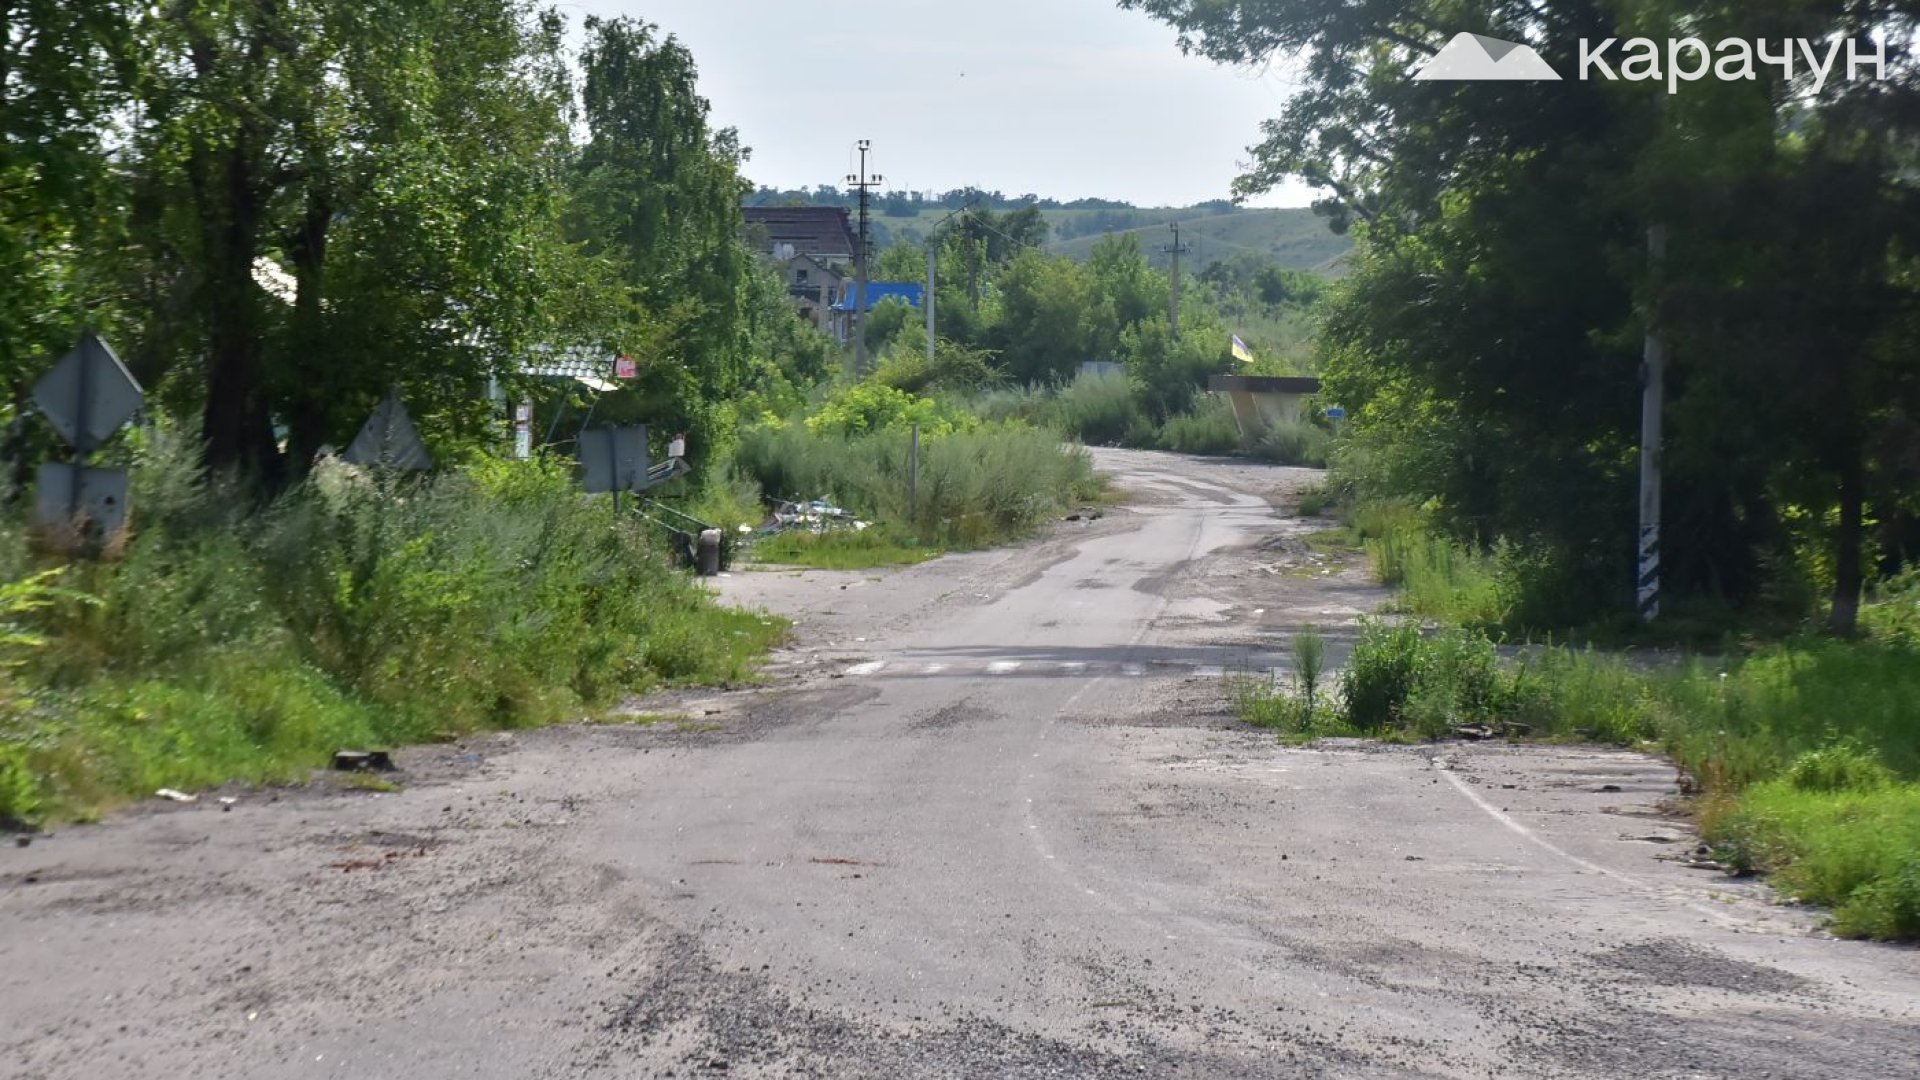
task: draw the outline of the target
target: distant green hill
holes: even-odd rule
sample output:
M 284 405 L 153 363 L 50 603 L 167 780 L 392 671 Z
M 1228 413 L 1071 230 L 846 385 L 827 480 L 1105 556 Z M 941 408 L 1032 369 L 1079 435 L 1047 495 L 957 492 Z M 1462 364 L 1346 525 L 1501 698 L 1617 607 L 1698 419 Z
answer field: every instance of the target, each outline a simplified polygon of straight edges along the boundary
M 1240 209 L 1225 213 L 1211 212 L 1204 208 L 1179 209 L 1159 208 L 1121 211 L 1044 211 L 1055 231 L 1047 250 L 1082 261 L 1089 257 L 1095 242 L 1108 233 L 1134 232 L 1156 266 L 1165 266 L 1170 257 L 1160 251 L 1171 244 L 1170 223 L 1180 224 L 1182 241 L 1190 247 L 1187 265 L 1197 269 L 1242 252 L 1268 258 L 1283 266 L 1337 276 L 1343 271 L 1342 261 L 1353 245 L 1349 238 L 1331 233 L 1325 220 L 1304 208 Z
M 1084 261 L 1102 235 L 1135 232 L 1156 267 L 1165 267 L 1170 258 L 1160 250 L 1172 241 L 1168 225 L 1177 221 L 1191 253 L 1187 265 L 1196 272 L 1213 263 L 1242 253 L 1272 260 L 1282 266 L 1334 276 L 1344 273 L 1344 258 L 1352 248 L 1351 239 L 1331 233 L 1325 221 L 1306 208 L 1236 208 L 1224 199 L 1183 208 L 1139 208 L 1116 202 L 1093 208 L 1066 208 L 1051 199 L 1038 204 L 1051 229 L 1049 252 Z M 920 241 L 954 213 L 953 207 L 934 202 L 908 203 L 903 199 L 877 200 L 871 219 L 877 247 L 883 248 L 898 240 Z M 763 189 L 753 201 L 755 205 L 851 205 L 851 198 L 838 190 L 777 192 Z M 1000 214 L 1028 203 L 987 196 L 980 203 Z

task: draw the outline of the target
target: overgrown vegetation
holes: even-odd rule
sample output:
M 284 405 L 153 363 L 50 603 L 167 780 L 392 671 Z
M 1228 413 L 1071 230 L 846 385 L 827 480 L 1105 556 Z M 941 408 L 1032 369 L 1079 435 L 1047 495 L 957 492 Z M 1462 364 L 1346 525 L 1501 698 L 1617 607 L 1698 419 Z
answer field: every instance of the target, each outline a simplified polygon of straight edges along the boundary
M 1857 643 L 1805 638 L 1765 646 L 1744 657 L 1644 663 L 1596 650 L 1529 644 L 1506 648 L 1479 629 L 1452 627 L 1427 632 L 1414 622 L 1364 622 L 1331 702 L 1310 695 L 1320 664 L 1297 660 L 1293 686 L 1236 675 L 1228 688 L 1243 718 L 1296 737 L 1363 735 L 1393 739 L 1436 739 L 1467 726 L 1516 737 L 1583 739 L 1658 750 L 1671 756 L 1696 786 L 1704 833 L 1721 858 L 1736 869 L 1768 872 L 1792 896 L 1835 907 L 1835 929 L 1843 934 L 1887 938 L 1916 937 L 1912 866 L 1920 845 L 1920 740 L 1914 739 L 1914 716 L 1920 716 L 1920 650 L 1894 632 Z M 1887 595 L 1869 609 L 1871 623 L 1897 625 L 1919 597 L 1908 591 Z
M 1017 422 L 981 423 L 967 429 L 921 436 L 917 482 L 910 487 L 910 431 L 899 424 L 857 433 L 797 421 L 752 428 L 743 435 L 736 466 L 773 495 L 799 500 L 828 495 L 860 517 L 886 525 L 894 536 L 941 548 L 974 548 L 1024 534 L 1042 520 L 1101 491 L 1085 452 L 1063 446 L 1052 433 Z
M 0 592 L 6 667 L 0 713 L 0 820 L 81 815 L 163 786 L 186 789 L 226 782 L 297 780 L 341 747 L 387 746 L 484 728 L 529 726 L 582 717 L 656 683 L 744 681 L 755 657 L 784 632 L 780 619 L 717 607 L 667 563 L 644 525 L 614 519 L 605 500 L 581 500 L 567 467 L 550 460 L 485 462 L 424 481 L 381 476 L 330 464 L 264 507 L 231 486 L 196 481 L 197 461 L 184 442 L 160 437 L 140 454 L 133 471 L 142 527 L 118 559 L 37 572 L 15 523 L 0 539 L 13 583 Z

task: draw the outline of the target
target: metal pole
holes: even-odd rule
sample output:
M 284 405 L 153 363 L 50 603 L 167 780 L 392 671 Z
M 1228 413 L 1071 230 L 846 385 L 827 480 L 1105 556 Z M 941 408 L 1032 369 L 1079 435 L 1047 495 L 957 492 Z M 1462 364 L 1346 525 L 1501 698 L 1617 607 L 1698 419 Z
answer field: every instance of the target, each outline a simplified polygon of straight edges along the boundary
M 621 511 L 621 487 L 622 479 L 619 468 L 618 440 L 614 429 L 608 429 L 607 434 L 607 443 L 609 454 L 609 473 L 612 485 L 612 501 L 614 516 L 617 522 Z
M 915 516 L 917 502 L 917 482 L 919 447 L 919 435 L 918 424 L 911 426 L 910 432 L 909 455 L 908 518 L 910 524 Z
M 926 354 L 930 371 L 935 357 L 936 324 L 935 317 L 936 262 L 937 245 L 931 237 L 928 241 L 927 260 L 927 289 L 925 303 L 926 331 Z
M 87 347 L 93 335 L 90 329 L 81 340 L 80 361 L 77 377 L 77 398 L 75 412 L 75 427 L 74 452 L 69 479 L 69 498 L 68 515 L 71 522 L 77 523 L 82 507 L 82 483 L 86 460 L 93 448 L 93 441 L 89 431 L 91 390 L 90 379 L 92 350 Z
M 1650 292 L 1642 374 L 1643 390 L 1639 482 L 1640 486 L 1637 600 L 1640 620 L 1650 622 L 1658 617 L 1660 578 L 1661 470 L 1662 431 L 1666 350 L 1656 325 L 1658 313 L 1657 291 L 1668 238 L 1666 226 L 1654 226 L 1648 230 Z

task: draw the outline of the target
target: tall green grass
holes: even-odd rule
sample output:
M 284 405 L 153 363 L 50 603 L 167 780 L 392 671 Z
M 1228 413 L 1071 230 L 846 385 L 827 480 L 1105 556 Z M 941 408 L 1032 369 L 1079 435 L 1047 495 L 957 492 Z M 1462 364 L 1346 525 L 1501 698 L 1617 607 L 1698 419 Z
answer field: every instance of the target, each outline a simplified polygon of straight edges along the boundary
M 558 462 L 489 462 L 423 482 L 382 479 L 342 465 L 324 465 L 303 485 L 263 507 L 216 483 L 201 482 L 183 444 L 154 440 L 134 467 L 137 530 L 121 559 L 75 565 L 60 580 L 64 592 L 25 619 L 39 640 L 9 676 L 20 689 L 0 710 L 0 817 L 77 814 L 155 788 L 298 778 L 340 746 L 390 745 L 479 728 L 525 726 L 570 719 L 660 682 L 722 682 L 747 678 L 753 657 L 783 632 L 778 619 L 722 609 L 667 564 L 647 526 L 614 519 L 606 500 L 584 500 Z M 35 571 L 16 527 L 0 541 L 15 582 Z
M 797 500 L 826 496 L 864 518 L 885 523 L 934 546 L 963 548 L 982 546 L 1023 534 L 1045 518 L 1074 503 L 1097 496 L 1100 488 L 1085 451 L 1063 446 L 1053 433 L 1018 423 L 996 424 L 921 440 L 918 477 L 909 500 L 909 433 L 895 428 L 860 437 L 810 431 L 803 425 L 791 423 L 752 429 L 744 434 L 737 455 L 738 467 L 772 496 Z
M 1323 468 L 1327 466 L 1332 447 L 1332 435 L 1325 430 L 1305 421 L 1285 421 L 1268 426 L 1252 438 L 1248 450 L 1251 457 L 1286 466 Z
M 1180 453 L 1207 455 L 1227 455 L 1239 449 L 1241 440 L 1239 430 L 1230 407 L 1224 400 L 1211 396 L 1197 402 L 1190 412 L 1171 417 L 1162 425 L 1157 441 L 1161 448 Z

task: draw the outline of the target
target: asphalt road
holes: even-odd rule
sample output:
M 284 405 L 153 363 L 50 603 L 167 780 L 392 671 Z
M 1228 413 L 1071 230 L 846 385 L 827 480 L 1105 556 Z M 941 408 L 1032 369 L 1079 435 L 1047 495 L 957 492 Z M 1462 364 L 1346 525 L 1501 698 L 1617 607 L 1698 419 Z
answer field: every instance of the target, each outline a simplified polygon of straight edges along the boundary
M 1289 632 L 1313 623 L 1340 645 L 1382 597 L 1358 572 L 1300 542 L 1316 526 L 1276 512 L 1312 475 L 1249 465 L 1101 451 L 1135 502 L 1026 546 L 871 574 L 739 572 L 719 583 L 723 596 L 799 619 L 765 689 L 640 702 L 652 720 L 483 738 L 403 752 L 404 791 L 247 793 L 230 813 L 212 803 L 148 807 L 0 853 L 0 1075 L 27 1077 L 688 1077 L 1907 1077 L 1920 1075 L 1920 952 L 1828 939 L 1814 914 L 1776 905 L 1764 888 L 1674 859 L 1693 845 L 1683 820 L 1662 809 L 1675 793 L 1672 769 L 1646 756 L 1592 748 L 1282 746 L 1225 715 L 1221 672 L 1282 666 Z

